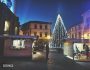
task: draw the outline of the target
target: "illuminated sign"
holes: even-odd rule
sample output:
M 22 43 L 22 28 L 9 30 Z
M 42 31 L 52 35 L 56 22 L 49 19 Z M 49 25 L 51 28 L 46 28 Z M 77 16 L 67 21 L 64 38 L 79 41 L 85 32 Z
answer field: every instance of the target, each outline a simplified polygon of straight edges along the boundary
M 13 40 L 13 47 L 18 49 L 23 48 L 25 48 L 25 42 L 24 44 L 25 40 Z

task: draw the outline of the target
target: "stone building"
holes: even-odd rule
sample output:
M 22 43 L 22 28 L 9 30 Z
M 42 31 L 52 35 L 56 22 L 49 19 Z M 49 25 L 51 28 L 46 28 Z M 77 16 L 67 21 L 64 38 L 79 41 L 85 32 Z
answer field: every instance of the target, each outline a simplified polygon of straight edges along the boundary
M 31 21 L 26 23 L 25 23 L 21 26 L 21 30 L 23 30 L 21 32 L 23 31 L 23 36 L 24 35 L 30 36 L 34 36 L 38 38 L 38 44 L 40 48 L 40 46 L 43 47 L 45 44 L 49 42 L 51 34 L 51 23 L 50 22 L 36 21 Z M 22 33 L 19 33 L 21 34 L 22 34 Z M 43 46 L 42 46 L 42 45 L 43 45 Z
M 20 27 L 19 22 L 19 18 L 12 12 L 11 11 L 6 5 L 6 4 L 0 2 L 0 56 L 6 56 L 4 57 L 9 56 L 21 56 L 19 57 L 24 56 L 24 57 L 27 56 L 25 57 L 30 56 L 31 58 L 32 52 L 32 44 L 34 39 L 33 35 L 31 38 L 31 36 L 27 37 L 29 36 L 19 36 L 19 25 Z
M 19 33 L 19 18 L 11 12 L 9 8 L 3 3 L 0 2 L 0 36 L 4 36 L 13 35 L 18 35 Z M 2 38 L 0 38 L 0 43 L 1 49 L 0 50 L 0 54 L 2 54 L 3 50 L 4 43 L 4 39 Z
M 83 46 L 84 44 L 88 46 L 90 51 L 90 10 L 89 10 L 87 11 L 83 14 L 82 15 L 83 19 L 82 22 L 72 26 L 68 31 L 67 34 L 68 32 L 68 39 L 66 39 L 66 41 L 64 43 L 64 53 L 65 55 L 73 57 L 73 52 L 74 54 L 76 50 L 78 49 L 79 52 L 81 52 L 85 53 L 85 48 L 83 48 Z M 76 48 L 77 46 L 77 49 Z

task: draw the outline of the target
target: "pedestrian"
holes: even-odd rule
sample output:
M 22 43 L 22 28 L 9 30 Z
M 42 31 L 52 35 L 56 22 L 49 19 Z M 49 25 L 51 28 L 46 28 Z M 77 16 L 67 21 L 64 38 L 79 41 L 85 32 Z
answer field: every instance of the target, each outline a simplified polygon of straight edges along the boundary
M 89 48 L 87 44 L 85 49 L 86 53 L 86 57 L 88 60 L 89 56 Z
M 76 47 L 76 55 L 79 60 L 81 56 L 81 54 L 77 46 Z
M 84 42 L 83 47 L 84 50 L 86 46 L 86 45 Z
M 50 59 L 48 58 L 49 52 L 49 46 L 50 45 L 46 44 L 46 60 Z

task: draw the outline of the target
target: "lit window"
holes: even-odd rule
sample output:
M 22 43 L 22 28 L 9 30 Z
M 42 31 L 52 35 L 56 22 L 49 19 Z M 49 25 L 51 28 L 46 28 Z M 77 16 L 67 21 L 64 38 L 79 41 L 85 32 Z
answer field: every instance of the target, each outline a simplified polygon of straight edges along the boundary
M 50 39 L 51 38 L 49 34 L 47 37 L 47 39 Z
M 46 38 L 48 33 L 46 32 L 45 32 L 45 36 Z
M 10 23 L 7 21 L 5 21 L 5 24 L 4 31 L 9 31 L 9 29 Z
M 89 33 L 85 33 L 84 35 L 84 39 L 90 39 L 90 34 Z
M 88 39 L 88 35 L 86 34 L 84 34 L 84 39 Z
M 37 34 L 37 32 L 34 32 L 34 36 L 38 35 Z
M 90 39 L 90 32 L 88 35 L 88 39 Z
M 89 38 L 90 37 L 90 33 L 88 33 Z
M 40 32 L 40 37 L 42 37 L 42 32 Z
M 13 47 L 18 49 L 22 48 L 26 48 L 25 47 L 24 41 L 26 40 L 13 40 Z

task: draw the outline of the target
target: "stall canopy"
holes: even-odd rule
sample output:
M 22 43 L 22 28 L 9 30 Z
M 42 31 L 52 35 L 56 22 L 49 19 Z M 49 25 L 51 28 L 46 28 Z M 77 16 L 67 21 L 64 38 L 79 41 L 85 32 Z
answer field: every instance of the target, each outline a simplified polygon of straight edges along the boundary
M 24 36 L 20 35 L 22 36 L 18 35 L 14 35 L 16 36 L 12 35 L 4 36 L 0 35 L 0 38 L 7 38 L 20 39 L 34 39 L 35 41 L 36 37 L 34 36 Z

